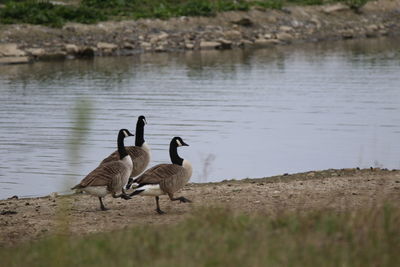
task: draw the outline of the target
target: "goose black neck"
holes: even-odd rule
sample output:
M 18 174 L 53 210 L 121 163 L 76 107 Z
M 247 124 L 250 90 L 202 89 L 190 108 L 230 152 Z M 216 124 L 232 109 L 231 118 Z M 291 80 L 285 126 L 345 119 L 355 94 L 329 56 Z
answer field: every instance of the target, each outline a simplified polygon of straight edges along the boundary
M 118 143 L 118 152 L 120 156 L 120 159 L 122 159 L 126 156 L 128 155 L 124 145 L 124 140 L 125 136 L 124 133 L 120 132 L 118 136 L 117 145 Z
M 183 159 L 179 157 L 178 153 L 177 152 L 177 144 L 176 146 L 175 141 L 171 141 L 170 147 L 169 150 L 171 161 L 174 165 L 175 164 L 182 166 L 183 162 Z
M 136 126 L 135 141 L 135 146 L 137 146 L 141 147 L 145 141 L 144 138 L 144 123 L 142 121 L 138 121 Z

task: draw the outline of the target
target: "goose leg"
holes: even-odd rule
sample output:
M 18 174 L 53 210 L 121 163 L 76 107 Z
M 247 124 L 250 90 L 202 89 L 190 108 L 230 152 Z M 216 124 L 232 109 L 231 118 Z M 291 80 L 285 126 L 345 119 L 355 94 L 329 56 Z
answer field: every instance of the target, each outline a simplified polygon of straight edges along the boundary
M 104 205 L 101 197 L 98 197 L 100 202 L 100 207 L 102 211 L 105 211 L 109 209 L 104 206 Z
M 171 194 L 169 194 L 170 200 L 173 201 L 178 201 L 178 200 L 182 203 L 188 203 L 192 202 L 192 201 L 184 197 L 181 197 L 173 198 L 173 195 Z
M 113 191 L 112 196 L 114 198 L 122 198 L 126 200 L 131 199 L 131 197 L 127 194 L 126 193 L 124 189 L 122 187 L 122 193 L 120 195 L 116 195 L 115 191 L 114 193 Z
M 132 185 L 133 181 L 133 178 L 129 178 L 128 181 L 128 182 L 125 187 L 126 190 L 130 189 Z
M 156 204 L 157 208 L 156 209 L 157 213 L 161 215 L 166 213 L 160 209 L 159 202 L 159 196 L 157 196 L 155 197 L 156 201 Z

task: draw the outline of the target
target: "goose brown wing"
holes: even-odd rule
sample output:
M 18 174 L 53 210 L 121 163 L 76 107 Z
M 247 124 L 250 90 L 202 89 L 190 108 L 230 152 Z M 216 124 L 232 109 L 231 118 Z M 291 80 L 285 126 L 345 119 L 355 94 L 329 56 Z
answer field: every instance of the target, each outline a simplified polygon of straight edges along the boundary
M 131 177 L 134 177 L 138 175 L 144 171 L 148 165 L 150 160 L 150 155 L 145 150 L 140 147 L 135 146 L 131 146 L 126 148 L 127 152 L 131 157 L 133 162 L 133 168 L 131 173 Z
M 150 156 L 149 155 L 145 150 L 140 147 L 136 146 L 129 146 L 125 148 L 129 156 L 131 156 L 133 163 L 133 167 L 131 176 L 133 177 L 138 175 L 139 174 L 144 171 L 144 170 L 147 166 L 150 160 Z M 102 161 L 100 164 L 103 164 L 109 162 L 120 160 L 118 150 L 116 150 Z
M 183 168 L 183 167 L 180 166 L 175 164 L 160 164 L 151 168 L 146 171 L 136 179 L 133 181 L 140 185 L 151 184 L 160 184 L 164 179 L 168 179 L 180 173 Z
M 118 150 L 116 150 L 107 157 L 104 159 L 103 160 L 100 164 L 101 165 L 105 163 L 111 162 L 114 161 L 118 161 L 120 159 L 119 155 Z M 125 147 L 126 149 L 128 148 L 126 147 Z
M 160 189 L 165 192 L 168 193 L 172 194 L 184 187 L 188 180 L 188 175 L 187 171 L 184 167 L 177 165 L 173 164 L 174 168 L 174 173 L 164 178 L 160 183 Z
M 79 184 L 72 188 L 73 189 L 84 188 L 90 186 L 107 186 L 110 192 L 116 182 L 118 182 L 118 179 L 122 179 L 122 170 L 125 168 L 122 162 L 118 161 L 114 161 L 100 165 L 86 176 Z

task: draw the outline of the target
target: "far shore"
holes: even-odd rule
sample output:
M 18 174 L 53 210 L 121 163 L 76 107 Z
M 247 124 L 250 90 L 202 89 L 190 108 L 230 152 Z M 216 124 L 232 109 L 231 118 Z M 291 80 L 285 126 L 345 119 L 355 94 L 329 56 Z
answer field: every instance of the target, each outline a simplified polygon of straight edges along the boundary
M 69 229 L 73 235 L 87 234 L 97 232 L 107 232 L 137 225 L 146 224 L 160 225 L 177 223 L 191 214 L 193 210 L 200 207 L 219 206 L 249 214 L 260 213 L 269 216 L 274 216 L 284 211 L 303 212 L 311 210 L 329 210 L 336 212 L 375 205 L 381 205 L 387 202 L 400 203 L 400 171 L 375 168 L 369 169 L 348 169 L 315 171 L 255 179 L 229 180 L 217 183 L 189 184 L 178 194 L 190 199 L 193 203 L 178 203 L 169 201 L 166 196 L 161 197 L 160 205 L 167 214 L 159 216 L 155 211 L 155 202 L 153 198 L 139 196 L 127 201 L 120 199 L 105 198 L 105 204 L 111 209 L 107 211 L 100 211 L 97 198 L 84 194 L 77 194 L 62 196 L 54 194 L 45 197 L 29 198 L 12 198 L 0 201 L 0 246 L 10 246 L 38 239 L 54 233 L 60 224 L 60 216 L 69 222 Z
M 133 55 L 141 53 L 157 53 L 178 51 L 236 49 L 251 48 L 265 48 L 296 43 L 319 42 L 332 40 L 374 38 L 385 36 L 400 36 L 400 0 L 379 0 L 369 2 L 356 12 L 348 6 L 338 3 L 319 6 L 289 6 L 279 10 L 254 8 L 248 11 L 234 11 L 221 13 L 214 17 L 182 17 L 165 20 L 155 19 L 145 19 L 115 22 L 110 21 L 89 25 L 73 23 L 68 23 L 61 28 L 51 28 L 43 26 L 22 24 L 12 25 L 0 25 L 0 64 L 31 63 L 40 60 L 59 60 L 79 58 L 91 58 L 97 56 L 118 56 Z

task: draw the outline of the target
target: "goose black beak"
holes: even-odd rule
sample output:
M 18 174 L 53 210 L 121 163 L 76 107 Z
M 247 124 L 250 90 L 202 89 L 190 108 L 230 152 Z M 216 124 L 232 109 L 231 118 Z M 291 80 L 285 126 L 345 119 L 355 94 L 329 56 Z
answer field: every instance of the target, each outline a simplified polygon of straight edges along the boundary
M 190 146 L 188 144 L 182 141 L 182 146 Z

